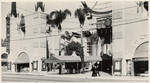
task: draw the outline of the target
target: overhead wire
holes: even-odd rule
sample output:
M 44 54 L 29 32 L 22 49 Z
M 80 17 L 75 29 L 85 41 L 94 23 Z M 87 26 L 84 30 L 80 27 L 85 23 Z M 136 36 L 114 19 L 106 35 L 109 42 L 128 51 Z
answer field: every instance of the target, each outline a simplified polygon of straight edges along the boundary
M 111 1 L 109 2 L 108 2 L 97 4 L 98 5 L 103 5 L 108 4 L 113 2 Z
M 35 39 L 48 37 L 57 36 L 63 35 L 61 34 L 56 34 L 58 35 L 54 35 L 46 36 L 38 37 L 34 38 L 36 37 L 32 38 L 28 38 L 20 39 L 10 40 L 13 41 L 24 40 Z M 120 24 L 112 25 L 112 27 L 116 26 L 120 26 L 121 25 L 134 23 L 144 21 L 149 19 L 141 19 L 139 20 L 138 20 L 131 22 L 124 23 Z M 97 29 L 98 28 L 94 28 L 88 29 L 90 28 L 83 28 L 86 29 L 82 31 L 88 31 Z M 74 31 L 77 32 L 82 32 L 80 31 Z M 85 26 L 84 25 L 84 27 L 85 27 Z
M 57 34 L 55 35 L 43 36 L 40 37 L 28 38 L 16 39 L 11 40 L 9 41 L 14 41 L 23 40 L 36 39 L 49 37 L 55 36 L 59 36 L 63 34 Z M 81 32 L 79 31 L 73 31 L 76 32 Z M 86 27 L 85 25 L 84 27 Z M 80 29 L 79 27 L 78 29 Z M 74 26 L 74 28 L 75 28 L 75 27 Z M 46 35 L 46 34 L 45 33 L 45 35 Z M 32 34 L 32 36 L 33 36 L 33 35 Z
M 96 1 L 93 7 L 92 6 L 92 10 L 97 4 L 97 1 Z
M 35 12 L 33 12 L 23 8 L 19 7 L 16 7 L 21 9 L 22 9 L 22 10 L 30 12 L 31 14 L 26 15 L 24 16 L 29 16 L 37 13 Z M 114 10 L 112 11 L 118 11 L 119 10 L 132 8 L 136 7 L 138 6 L 129 6 L 131 7 L 127 7 Z M 104 4 L 112 3 L 112 0 L 111 2 L 101 3 L 101 5 Z M 2 3 L 9 5 L 10 5 L 10 4 L 3 2 Z M 136 15 L 128 13 L 126 13 L 134 16 Z M 41 12 L 42 13 L 47 15 L 47 13 Z M 98 5 L 97 3 L 95 6 Z M 69 19 L 71 19 L 70 17 Z M 100 5 L 100 4 L 99 3 L 99 5 Z

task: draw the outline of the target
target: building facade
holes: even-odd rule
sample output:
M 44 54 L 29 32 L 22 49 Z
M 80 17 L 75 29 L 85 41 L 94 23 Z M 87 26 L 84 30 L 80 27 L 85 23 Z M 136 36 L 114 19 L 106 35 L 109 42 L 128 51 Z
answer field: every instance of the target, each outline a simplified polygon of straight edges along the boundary
M 140 2 L 114 2 L 114 10 L 113 14 L 114 18 L 113 29 L 113 50 L 114 68 L 114 74 L 117 75 L 137 75 L 148 74 L 148 12 L 144 7 L 144 2 L 142 3 L 143 5 L 139 7 L 140 6 L 136 4 Z
M 25 34 L 23 31 L 19 26 L 18 24 L 20 24 L 22 19 L 20 16 L 16 17 L 13 16 L 15 15 L 10 16 L 10 53 L 8 59 L 8 71 L 15 72 L 38 72 L 42 70 L 42 58 L 45 57 L 46 57 L 46 40 L 47 42 L 46 34 L 46 30 L 48 26 L 46 26 L 46 15 L 45 15 L 40 7 L 37 7 L 37 11 L 35 8 L 35 12 L 31 15 L 27 16 L 26 15 L 24 19 L 25 27 Z
M 70 30 L 62 29 L 62 32 L 58 32 L 57 26 L 56 28 L 50 28 L 52 31 L 51 33 L 47 33 L 47 31 L 49 28 L 50 27 L 46 22 L 46 15 L 44 11 L 44 7 L 45 6 L 41 5 L 39 7 L 38 2 L 34 11 L 36 11 L 32 13 L 34 14 L 28 15 L 23 18 L 23 14 L 20 15 L 22 16 L 17 16 L 13 14 L 12 15 L 8 15 L 8 18 L 10 18 L 10 52 L 8 58 L 8 66 L 7 70 L 11 72 L 44 72 L 49 71 L 49 69 L 51 66 L 51 64 L 45 64 L 43 60 L 46 59 L 52 54 L 59 56 L 59 49 L 61 48 L 60 43 L 64 43 L 65 41 L 59 37 L 66 31 L 73 32 L 71 31 L 80 33 L 80 28 L 77 27 L 77 29 Z M 87 41 L 85 37 L 83 38 L 84 44 L 84 55 L 87 56 L 92 56 L 92 55 L 96 56 L 97 54 L 95 50 L 97 49 L 97 44 L 91 45 L 90 53 L 87 53 Z M 73 41 L 80 42 L 81 42 L 81 38 L 76 38 L 74 37 Z M 22 24 L 23 22 L 25 26 L 24 31 L 20 26 L 21 22 Z M 62 51 L 61 56 L 65 56 L 63 52 Z M 89 26 L 84 28 L 88 28 L 87 29 L 91 27 L 92 26 Z M 96 29 L 95 31 L 92 33 L 96 33 Z M 67 26 L 62 26 L 64 27 L 69 26 L 65 25 Z M 68 28 L 72 28 L 71 26 Z M 95 20 L 96 19 L 92 20 L 95 21 Z M 75 26 L 80 26 L 78 25 L 77 25 Z
M 108 4 L 104 6 L 109 8 L 103 11 L 112 10 L 112 14 L 99 15 L 95 16 L 90 20 L 86 20 L 84 27 L 84 31 L 88 31 L 92 34 L 89 36 L 84 36 L 83 40 L 84 52 L 84 56 L 101 56 L 103 60 L 99 63 L 103 65 L 101 67 L 101 71 L 105 71 L 112 74 L 117 75 L 139 75 L 144 73 L 148 73 L 148 13 L 146 9 L 145 10 L 144 5 L 139 7 L 136 2 L 129 1 L 131 2 L 111 2 L 108 6 Z M 64 29 L 62 28 L 62 32 L 58 33 L 58 28 L 51 28 L 52 32 L 50 33 L 46 33 L 49 27 L 46 23 L 46 15 L 44 11 L 45 9 L 43 4 L 41 5 L 37 4 L 33 14 L 25 16 L 26 17 L 17 16 L 13 14 L 8 16 L 10 19 L 10 52 L 8 55 L 8 66 L 7 70 L 11 72 L 46 72 L 50 65 L 51 64 L 45 64 L 43 60 L 48 58 L 52 54 L 59 56 L 59 51 L 61 48 L 60 42 L 64 44 L 67 40 L 60 39 L 61 35 L 65 33 L 65 31 L 72 32 L 78 32 L 80 35 L 81 31 L 79 25 L 79 23 L 68 25 L 67 20 L 66 23 L 62 23 L 62 27 L 65 27 Z M 98 35 L 97 28 L 106 28 L 104 24 L 105 19 L 108 17 L 112 19 L 112 23 L 110 32 L 112 32 L 110 40 L 109 43 L 104 42 Z M 81 42 L 81 38 L 73 37 L 72 41 Z M 24 31 L 19 25 L 24 21 L 25 27 Z M 73 27 L 71 26 L 79 26 L 74 29 L 68 29 Z M 78 20 L 72 19 L 73 22 L 78 22 Z M 65 55 L 62 50 L 61 57 Z M 140 66 L 136 65 L 140 63 Z

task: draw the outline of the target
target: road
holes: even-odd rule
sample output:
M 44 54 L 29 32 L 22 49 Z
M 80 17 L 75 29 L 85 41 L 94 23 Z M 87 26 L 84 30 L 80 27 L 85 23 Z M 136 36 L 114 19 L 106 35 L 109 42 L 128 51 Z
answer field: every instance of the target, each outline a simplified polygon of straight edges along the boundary
M 63 77 L 51 77 L 53 76 L 49 77 L 47 76 L 43 76 L 37 75 L 39 76 L 31 75 L 12 75 L 14 74 L 7 75 L 3 74 L 2 77 L 2 82 L 120 82 L 118 83 L 123 82 L 130 82 L 139 83 L 137 82 L 142 83 L 148 83 L 148 80 L 138 80 L 134 79 L 136 80 L 132 80 L 124 79 L 126 80 L 112 79 L 106 79 L 108 78 L 104 79 L 100 79 L 102 78 L 98 79 L 94 79 L 94 77 L 92 78 L 77 78 Z

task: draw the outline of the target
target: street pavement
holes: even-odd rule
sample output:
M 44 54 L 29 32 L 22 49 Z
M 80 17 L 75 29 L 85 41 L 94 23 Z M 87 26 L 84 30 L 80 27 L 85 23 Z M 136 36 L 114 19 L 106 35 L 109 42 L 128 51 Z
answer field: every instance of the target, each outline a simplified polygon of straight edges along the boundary
M 55 72 L 43 73 L 12 73 L 6 72 L 4 73 L 3 71 L 2 76 L 2 82 L 117 82 L 121 83 L 122 82 L 126 82 L 131 83 L 129 82 L 140 83 L 148 83 L 148 77 L 130 76 L 112 76 L 106 73 L 102 72 L 100 72 L 101 76 L 93 77 L 91 77 L 92 72 L 87 72 L 84 74 L 64 74 L 60 75 Z

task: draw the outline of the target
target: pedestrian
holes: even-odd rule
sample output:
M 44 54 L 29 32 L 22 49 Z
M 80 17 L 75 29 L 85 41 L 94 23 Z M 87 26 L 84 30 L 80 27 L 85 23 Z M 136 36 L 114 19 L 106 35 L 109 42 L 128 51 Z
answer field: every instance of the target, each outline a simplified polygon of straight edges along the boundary
M 100 69 L 99 62 L 97 62 L 95 63 L 96 69 L 96 75 L 97 73 L 100 77 L 100 72 L 99 74 Z
M 94 66 L 93 65 L 91 70 L 92 72 L 92 77 L 96 77 L 97 75 L 96 71 L 96 67 Z
M 100 77 L 99 69 L 99 66 L 96 66 L 96 75 L 97 73 Z

